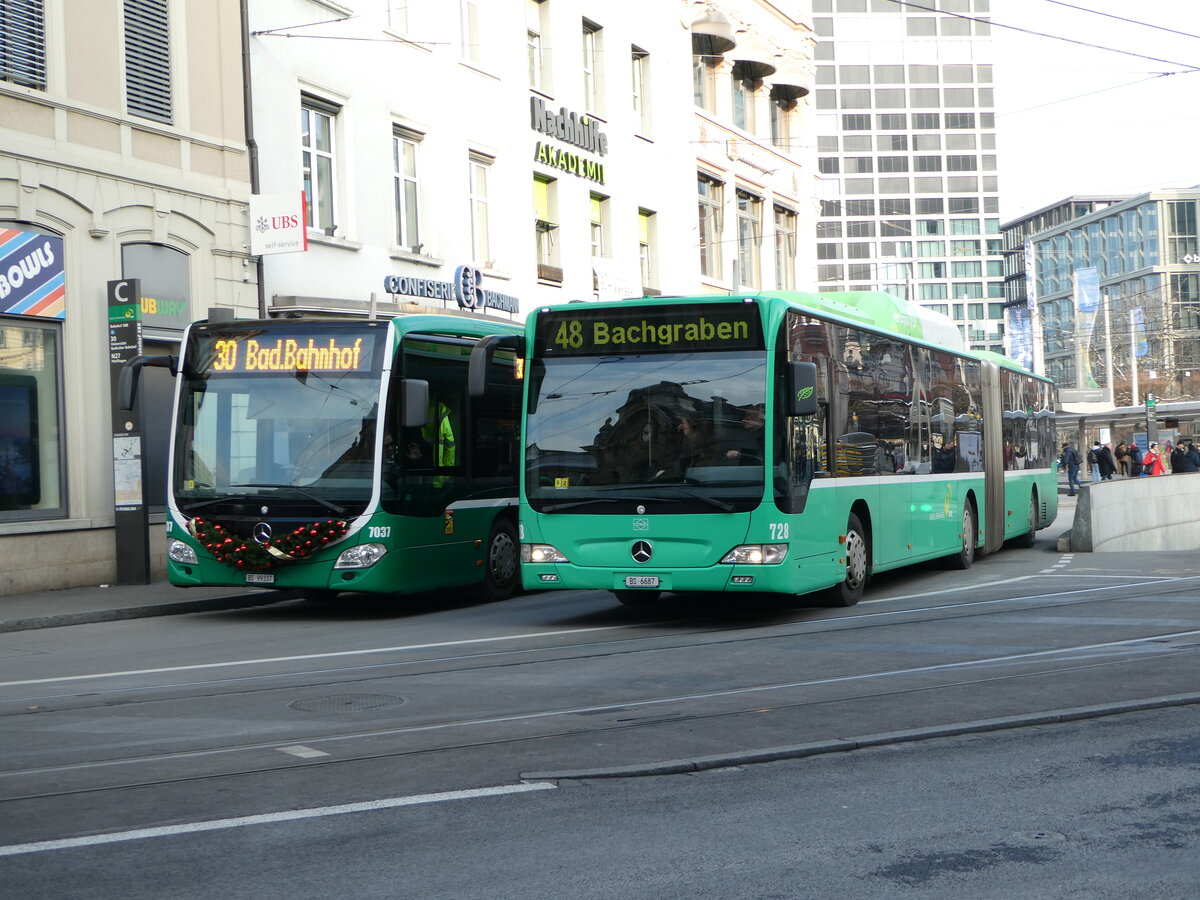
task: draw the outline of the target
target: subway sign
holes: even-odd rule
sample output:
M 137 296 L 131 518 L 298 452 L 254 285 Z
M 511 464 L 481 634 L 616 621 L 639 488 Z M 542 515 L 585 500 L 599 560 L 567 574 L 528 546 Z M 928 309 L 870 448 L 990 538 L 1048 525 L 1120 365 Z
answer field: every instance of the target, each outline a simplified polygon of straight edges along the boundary
M 590 308 L 542 313 L 538 317 L 535 332 L 536 354 L 543 356 L 585 355 L 742 350 L 763 350 L 763 339 L 758 305 L 749 303 L 732 304 L 702 304 L 644 308 Z

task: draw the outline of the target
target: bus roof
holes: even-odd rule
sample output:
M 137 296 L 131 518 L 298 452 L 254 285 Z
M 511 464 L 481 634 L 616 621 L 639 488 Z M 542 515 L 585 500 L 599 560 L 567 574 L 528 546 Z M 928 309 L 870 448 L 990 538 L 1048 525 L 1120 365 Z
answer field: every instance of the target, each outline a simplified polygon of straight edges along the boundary
M 889 293 L 859 291 L 809 295 L 819 303 L 832 301 L 851 306 L 868 314 L 876 327 L 920 340 L 958 352 L 966 352 L 961 333 L 950 317 L 919 305 L 907 302 Z

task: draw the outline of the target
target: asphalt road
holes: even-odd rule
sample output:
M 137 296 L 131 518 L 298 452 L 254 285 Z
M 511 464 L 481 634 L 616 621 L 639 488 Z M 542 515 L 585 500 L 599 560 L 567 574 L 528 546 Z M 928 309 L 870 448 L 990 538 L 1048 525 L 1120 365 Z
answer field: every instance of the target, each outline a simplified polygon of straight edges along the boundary
M 962 896 L 1183 896 L 1196 871 L 1199 668 L 1200 584 L 1192 553 L 1063 555 L 1051 548 L 1050 532 L 1031 550 L 1004 550 L 959 573 L 921 567 L 876 578 L 865 602 L 850 611 L 794 606 L 767 599 L 671 598 L 651 610 L 629 610 L 600 592 L 551 592 L 480 607 L 440 595 L 406 602 L 281 603 L 271 607 L 11 633 L 0 642 L 0 881 L 18 897 L 447 896 Z M 1116 713 L 1165 702 L 1166 709 Z M 133 861 L 146 876 L 129 880 Z
M 565 898 L 753 897 L 758 898 L 1114 898 L 1194 898 L 1200 871 L 1200 714 L 1193 706 L 964 739 L 948 738 L 805 759 L 663 777 L 529 785 L 528 793 L 442 799 L 397 808 L 318 814 L 311 818 L 150 837 L 0 858 L 7 897 L 235 898 Z

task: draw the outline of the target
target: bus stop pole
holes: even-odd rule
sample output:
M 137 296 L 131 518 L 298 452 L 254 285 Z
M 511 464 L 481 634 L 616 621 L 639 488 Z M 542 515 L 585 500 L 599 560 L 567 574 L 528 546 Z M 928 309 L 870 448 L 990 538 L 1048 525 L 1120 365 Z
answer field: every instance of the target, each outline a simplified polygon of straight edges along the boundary
M 150 584 L 149 525 L 145 496 L 146 466 L 140 417 L 136 401 L 130 411 L 121 409 L 117 389 L 120 371 L 127 361 L 141 356 L 143 348 L 142 335 L 140 282 L 137 278 L 107 282 L 109 325 L 110 372 L 114 490 L 114 517 L 116 585 Z

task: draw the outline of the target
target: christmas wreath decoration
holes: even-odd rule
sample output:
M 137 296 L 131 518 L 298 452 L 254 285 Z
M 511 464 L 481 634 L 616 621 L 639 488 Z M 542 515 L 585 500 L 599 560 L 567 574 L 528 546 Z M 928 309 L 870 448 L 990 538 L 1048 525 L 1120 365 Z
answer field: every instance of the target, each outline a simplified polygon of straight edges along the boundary
M 281 564 L 303 559 L 344 536 L 348 530 L 347 521 L 331 519 L 315 521 L 298 527 L 293 531 L 260 544 L 253 540 L 245 541 L 217 523 L 195 517 L 189 521 L 187 529 L 219 562 L 242 570 L 259 571 Z

